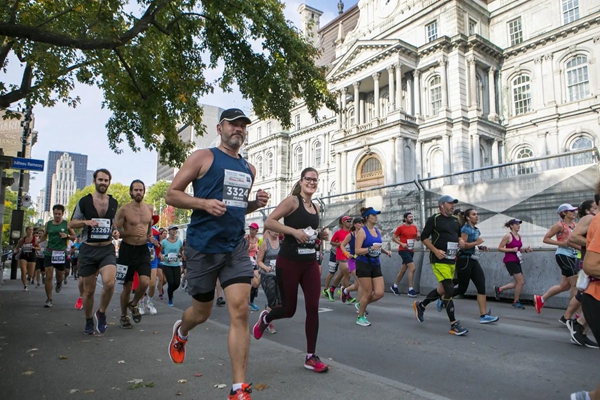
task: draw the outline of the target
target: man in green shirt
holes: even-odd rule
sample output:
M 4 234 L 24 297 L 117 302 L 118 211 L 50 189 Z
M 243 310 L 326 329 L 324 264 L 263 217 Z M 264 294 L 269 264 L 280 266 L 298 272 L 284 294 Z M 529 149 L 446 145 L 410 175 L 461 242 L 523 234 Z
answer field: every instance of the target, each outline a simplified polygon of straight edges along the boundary
M 76 236 L 74 230 L 67 227 L 67 221 L 63 220 L 65 208 L 63 205 L 57 204 L 52 207 L 53 215 L 53 220 L 47 222 L 45 228 L 45 232 L 40 242 L 47 241 L 47 245 L 44 254 L 44 267 L 46 275 L 45 284 L 45 288 L 47 299 L 44 307 L 48 308 L 52 307 L 52 286 L 54 271 L 56 269 L 56 285 L 55 289 L 56 293 L 60 293 L 64 277 L 63 276 L 65 270 L 67 245 L 70 240 L 75 240 Z

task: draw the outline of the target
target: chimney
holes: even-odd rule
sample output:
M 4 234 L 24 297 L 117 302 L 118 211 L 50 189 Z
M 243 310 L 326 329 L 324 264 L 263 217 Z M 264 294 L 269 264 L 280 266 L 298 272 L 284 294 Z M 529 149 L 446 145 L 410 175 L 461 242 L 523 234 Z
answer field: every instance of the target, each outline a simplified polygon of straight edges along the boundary
M 316 9 L 306 5 L 307 4 L 301 4 L 298 11 L 301 16 L 301 30 L 305 39 L 312 44 L 315 45 L 316 40 L 318 31 L 320 26 L 320 16 L 324 13 L 321 11 Z

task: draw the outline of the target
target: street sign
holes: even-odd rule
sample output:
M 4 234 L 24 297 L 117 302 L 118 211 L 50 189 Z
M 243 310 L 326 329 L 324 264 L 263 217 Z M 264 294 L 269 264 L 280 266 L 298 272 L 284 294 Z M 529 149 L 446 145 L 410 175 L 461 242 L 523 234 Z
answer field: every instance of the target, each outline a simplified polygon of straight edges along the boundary
M 40 171 L 40 172 L 44 171 L 44 160 L 31 159 L 27 158 L 15 157 L 13 159 L 12 168 L 19 169 L 34 171 Z

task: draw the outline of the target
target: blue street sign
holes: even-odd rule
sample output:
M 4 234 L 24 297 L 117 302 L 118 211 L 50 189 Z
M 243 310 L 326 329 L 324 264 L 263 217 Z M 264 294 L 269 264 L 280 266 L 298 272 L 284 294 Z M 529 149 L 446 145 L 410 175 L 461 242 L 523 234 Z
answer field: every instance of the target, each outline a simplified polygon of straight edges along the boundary
M 27 158 L 14 157 L 13 159 L 12 168 L 19 169 L 34 171 L 40 171 L 40 172 L 44 171 L 44 160 L 31 159 Z

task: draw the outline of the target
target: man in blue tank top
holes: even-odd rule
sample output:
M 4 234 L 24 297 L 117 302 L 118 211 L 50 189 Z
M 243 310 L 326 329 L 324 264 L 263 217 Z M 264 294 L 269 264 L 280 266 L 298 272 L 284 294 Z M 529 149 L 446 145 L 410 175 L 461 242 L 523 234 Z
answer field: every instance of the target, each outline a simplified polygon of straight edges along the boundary
M 247 362 L 249 350 L 248 301 L 250 294 L 251 280 L 254 276 L 253 269 L 247 250 L 248 244 L 245 238 L 245 215 L 267 204 L 269 194 L 259 189 L 255 201 L 248 201 L 255 175 L 255 168 L 239 155 L 239 150 L 245 141 L 247 133 L 246 126 L 251 122 L 240 109 L 228 109 L 222 113 L 217 129 L 222 141 L 217 148 L 196 150 L 185 162 L 175 177 L 166 194 L 166 203 L 175 207 L 193 210 L 186 237 L 185 255 L 187 262 L 188 293 L 193 297 L 192 306 L 185 311 L 182 318 L 174 324 L 169 352 L 172 362 L 181 364 L 185 357 L 185 348 L 190 330 L 207 320 L 211 314 L 217 277 L 224 289 L 231 318 L 228 341 L 233 375 L 233 384 L 229 399 L 250 399 L 251 386 L 245 383 Z M 184 191 L 191 183 L 195 194 L 191 196 Z

